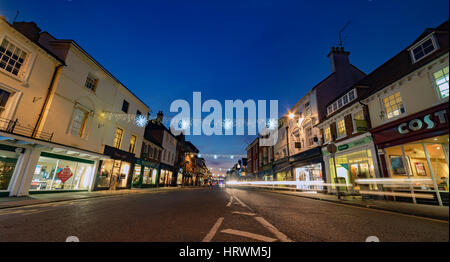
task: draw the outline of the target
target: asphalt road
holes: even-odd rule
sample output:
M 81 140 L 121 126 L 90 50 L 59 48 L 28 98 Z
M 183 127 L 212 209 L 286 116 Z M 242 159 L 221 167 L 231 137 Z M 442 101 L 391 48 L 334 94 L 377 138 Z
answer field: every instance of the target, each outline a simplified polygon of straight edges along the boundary
M 364 208 L 343 205 L 298 197 L 265 192 L 223 188 L 198 188 L 155 193 L 128 195 L 77 200 L 0 210 L 0 241 L 37 241 L 64 242 L 70 236 L 76 236 L 81 242 L 98 241 L 156 241 L 160 242 L 240 241 L 272 242 L 287 241 L 347 241 L 364 242 L 370 236 L 376 236 L 381 242 L 394 241 L 449 241 L 449 224 L 446 222 Z

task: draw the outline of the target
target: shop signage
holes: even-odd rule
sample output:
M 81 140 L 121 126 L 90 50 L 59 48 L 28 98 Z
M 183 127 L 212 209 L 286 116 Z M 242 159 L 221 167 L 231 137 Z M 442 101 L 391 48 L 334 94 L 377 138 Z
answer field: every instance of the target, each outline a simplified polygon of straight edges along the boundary
M 397 129 L 400 134 L 405 134 L 423 129 L 432 129 L 436 127 L 437 125 L 441 124 L 445 124 L 447 121 L 446 110 L 443 110 L 436 112 L 433 114 L 428 114 L 426 115 L 422 118 L 417 118 L 413 119 L 408 122 L 405 122 L 400 124 Z M 435 119 L 433 122 L 432 117 L 433 115 Z
M 135 162 L 136 164 L 145 166 L 149 167 L 156 168 L 158 167 L 158 163 L 156 163 L 149 161 L 143 159 L 137 158 Z
M 353 120 L 355 121 L 356 131 L 359 132 L 367 132 L 368 130 L 368 125 L 366 120 Z
M 105 155 L 109 156 L 114 159 L 119 160 L 120 160 L 131 163 L 134 162 L 134 154 L 128 152 L 115 148 L 105 145 L 104 152 Z
M 63 184 L 69 179 L 73 176 L 73 174 L 70 168 L 68 167 L 66 167 L 64 168 L 57 173 L 58 178 L 59 177 Z
M 349 148 L 349 145 L 348 144 L 345 144 L 338 146 L 338 150 L 341 151 L 345 150 Z
M 340 145 L 337 147 L 337 151 L 344 151 L 349 149 L 352 148 L 368 144 L 373 141 L 371 137 L 366 137 L 349 143 Z M 329 148 L 328 146 L 322 150 L 324 154 L 329 154 L 334 152 L 330 151 L 333 148 Z
M 268 164 L 263 166 L 263 170 L 271 170 L 272 168 L 272 164 Z
M 448 134 L 449 121 L 448 117 L 449 113 L 448 103 L 444 103 L 423 111 L 378 127 L 369 131 L 373 134 L 375 144 L 376 144 L 380 147 L 387 147 L 406 143 L 431 137 Z

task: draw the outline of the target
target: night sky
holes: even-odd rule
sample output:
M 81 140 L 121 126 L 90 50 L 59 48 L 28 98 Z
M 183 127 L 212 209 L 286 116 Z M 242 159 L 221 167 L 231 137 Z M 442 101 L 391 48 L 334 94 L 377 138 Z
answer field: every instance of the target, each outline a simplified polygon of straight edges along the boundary
M 348 21 L 352 21 L 344 33 L 346 50 L 351 51 L 350 62 L 368 74 L 411 43 L 426 27 L 434 27 L 449 19 L 449 4 L 447 0 L 408 1 L 376 0 L 334 1 L 286 1 L 178 0 L 121 1 L 79 0 L 0 0 L 0 14 L 12 22 L 17 10 L 21 11 L 17 21 L 35 21 L 40 28 L 61 39 L 73 39 L 119 79 L 151 108 L 153 117 L 161 109 L 170 117 L 169 106 L 175 99 L 185 99 L 192 103 L 192 92 L 201 91 L 203 100 L 216 99 L 222 102 L 226 99 L 255 99 L 279 99 L 279 113 L 283 114 L 315 85 L 330 74 L 330 62 L 326 56 L 332 46 L 338 44 L 338 32 Z M 245 154 L 245 148 L 253 138 L 246 136 L 189 136 L 190 140 L 204 153 L 215 154 Z M 237 160 L 214 159 L 206 158 L 208 166 L 228 168 Z

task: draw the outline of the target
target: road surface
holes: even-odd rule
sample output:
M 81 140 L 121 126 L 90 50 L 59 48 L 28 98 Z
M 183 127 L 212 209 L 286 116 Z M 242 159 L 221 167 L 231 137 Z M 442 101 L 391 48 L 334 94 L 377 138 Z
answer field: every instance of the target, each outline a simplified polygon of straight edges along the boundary
M 393 241 L 449 241 L 449 226 L 447 222 L 364 208 L 350 206 L 286 195 L 260 191 L 224 188 L 188 188 L 165 192 L 142 194 L 134 194 L 51 203 L 25 207 L 5 209 L 0 210 L 0 241 L 36 241 L 65 242 L 70 235 L 82 242 L 107 241 L 133 242 L 137 241 L 178 242 L 220 242 L 224 241 L 253 242 L 275 242 L 306 241 L 310 242 L 337 241 L 347 241 L 364 242 L 370 236 L 382 242 Z

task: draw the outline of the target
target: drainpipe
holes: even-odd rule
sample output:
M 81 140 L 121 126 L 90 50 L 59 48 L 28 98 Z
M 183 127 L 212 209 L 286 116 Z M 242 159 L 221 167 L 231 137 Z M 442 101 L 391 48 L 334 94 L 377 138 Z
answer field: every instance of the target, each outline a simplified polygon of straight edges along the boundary
M 56 77 L 58 76 L 61 71 L 61 70 L 64 65 L 58 65 L 55 69 L 48 89 L 47 92 L 44 103 L 42 107 L 39 115 L 37 120 L 31 137 L 36 137 L 37 135 L 38 130 L 42 122 L 44 113 L 47 109 L 51 95 L 56 85 L 55 82 Z

